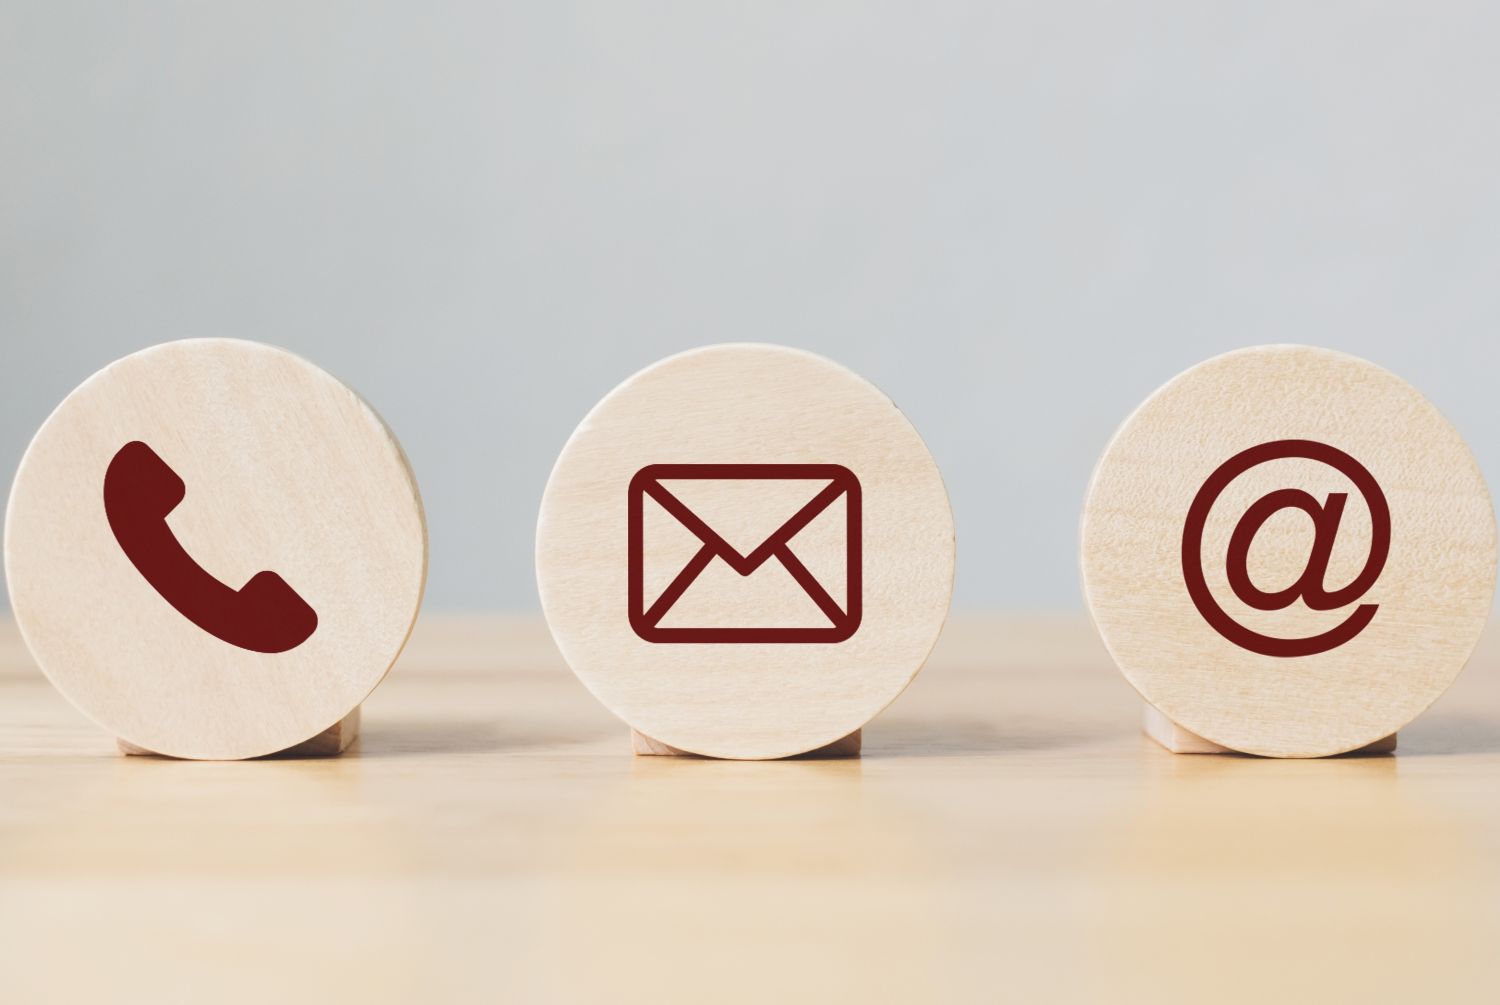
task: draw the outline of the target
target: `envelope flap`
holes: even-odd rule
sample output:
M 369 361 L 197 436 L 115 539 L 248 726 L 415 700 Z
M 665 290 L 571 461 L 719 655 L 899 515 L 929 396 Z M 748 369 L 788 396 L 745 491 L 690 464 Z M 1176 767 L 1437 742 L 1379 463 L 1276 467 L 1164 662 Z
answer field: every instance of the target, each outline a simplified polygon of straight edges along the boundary
M 759 566 L 780 545 L 858 483 L 846 468 L 835 465 L 655 465 L 638 472 L 636 485 L 744 574 Z
M 825 480 L 694 480 L 672 479 L 661 481 L 661 485 L 700 518 L 739 555 L 748 556 L 778 531 L 830 483 Z

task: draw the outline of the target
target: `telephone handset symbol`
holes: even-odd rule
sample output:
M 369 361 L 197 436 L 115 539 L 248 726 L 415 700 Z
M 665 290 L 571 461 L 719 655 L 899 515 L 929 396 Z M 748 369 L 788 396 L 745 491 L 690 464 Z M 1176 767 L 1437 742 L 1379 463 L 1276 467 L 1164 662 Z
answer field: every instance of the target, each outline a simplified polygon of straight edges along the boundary
M 315 632 L 318 622 L 316 612 L 275 572 L 259 572 L 237 591 L 206 572 L 179 543 L 165 519 L 185 499 L 186 489 L 183 480 L 145 443 L 132 440 L 117 452 L 106 470 L 103 490 L 105 511 L 116 540 L 137 570 L 172 607 L 204 631 L 233 646 L 261 653 L 282 653 L 297 647 Z

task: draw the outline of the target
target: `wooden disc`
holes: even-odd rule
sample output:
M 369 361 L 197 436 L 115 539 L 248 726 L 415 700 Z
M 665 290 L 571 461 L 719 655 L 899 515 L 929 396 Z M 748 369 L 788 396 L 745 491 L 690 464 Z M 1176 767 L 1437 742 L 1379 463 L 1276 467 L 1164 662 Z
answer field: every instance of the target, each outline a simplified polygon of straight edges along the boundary
M 5 557 L 12 607 L 28 646 L 52 682 L 83 711 L 128 744 L 171 756 L 221 759 L 257 756 L 285 749 L 325 730 L 355 709 L 392 666 L 415 621 L 426 576 L 426 534 L 418 489 L 394 435 L 356 394 L 323 371 L 286 351 L 243 341 L 208 339 L 161 344 L 112 363 L 73 391 L 44 423 L 23 458 L 6 512 Z
M 1374 364 L 1340 353 L 1301 346 L 1265 346 L 1223 355 L 1188 370 L 1154 393 L 1121 427 L 1095 470 L 1082 525 L 1082 573 L 1088 603 L 1106 644 L 1128 680 L 1167 718 L 1204 738 L 1234 750 L 1273 756 L 1320 756 L 1354 750 L 1395 733 L 1419 715 L 1449 686 L 1468 660 L 1490 611 L 1496 573 L 1496 528 L 1489 492 L 1469 450 L 1453 427 L 1414 388 Z
M 939 635 L 951 597 L 954 555 L 952 516 L 939 471 L 917 433 L 887 397 L 861 378 L 824 358 L 785 347 L 737 344 L 702 348 L 663 360 L 625 381 L 585 418 L 561 454 L 545 492 L 538 525 L 537 568 L 542 602 L 554 636 L 571 666 L 602 703 L 642 734 L 678 750 L 723 758 L 775 758 L 820 748 L 859 729 L 898 695 L 918 672 Z

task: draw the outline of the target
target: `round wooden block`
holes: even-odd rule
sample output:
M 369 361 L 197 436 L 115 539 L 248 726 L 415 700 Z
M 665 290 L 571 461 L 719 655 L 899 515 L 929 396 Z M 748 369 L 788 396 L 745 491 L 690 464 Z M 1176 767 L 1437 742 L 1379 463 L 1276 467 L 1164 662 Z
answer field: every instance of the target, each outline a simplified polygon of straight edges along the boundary
M 737 344 L 702 348 L 668 358 L 627 379 L 586 417 L 563 450 L 546 488 L 538 524 L 537 569 L 542 602 L 555 639 L 569 663 L 598 699 L 640 733 L 676 749 L 721 758 L 775 758 L 815 750 L 856 731 L 899 695 L 917 673 L 938 638 L 952 595 L 954 524 L 940 473 L 917 432 L 875 387 L 828 359 L 781 346 Z
M 28 646 L 52 682 L 85 713 L 130 745 L 177 757 L 223 759 L 257 756 L 288 748 L 325 730 L 356 708 L 391 667 L 414 624 L 424 586 L 427 548 L 422 508 L 414 478 L 392 433 L 354 392 L 315 366 L 285 351 L 249 342 L 205 338 L 158 345 L 115 362 L 84 382 L 48 418 L 24 455 L 9 501 L 5 532 L 6 569 L 14 613 Z
M 1469 450 L 1454 428 L 1413 387 L 1371 363 L 1341 353 L 1301 346 L 1265 346 L 1223 355 L 1188 370 L 1154 393 L 1122 426 L 1100 461 L 1089 492 L 1082 527 L 1082 573 L 1087 600 L 1106 644 L 1124 674 L 1146 700 L 1181 727 L 1233 750 L 1272 756 L 1322 756 L 1354 750 L 1393 734 L 1413 720 L 1448 687 L 1467 662 L 1489 614 L 1496 574 L 1496 528 L 1489 492 Z

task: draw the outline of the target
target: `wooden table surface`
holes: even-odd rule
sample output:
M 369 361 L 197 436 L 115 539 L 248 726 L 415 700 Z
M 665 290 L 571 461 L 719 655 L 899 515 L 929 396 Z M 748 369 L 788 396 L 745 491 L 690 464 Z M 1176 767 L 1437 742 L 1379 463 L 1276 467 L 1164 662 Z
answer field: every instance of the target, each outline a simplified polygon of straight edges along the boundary
M 365 707 L 364 737 L 341 759 L 201 763 L 118 756 L 111 741 L 49 688 L 8 625 L 0 629 L 0 997 L 9 1002 L 60 1001 L 913 1001 L 1495 1001 L 1500 964 L 1500 635 L 1492 634 L 1456 687 L 1402 737 L 1398 755 L 1303 761 L 1166 754 L 1139 735 L 1139 704 L 1081 617 L 955 617 L 929 665 L 901 700 L 867 729 L 862 759 L 751 763 L 631 756 L 626 729 L 598 706 L 563 665 L 537 620 L 425 618 L 402 661 Z

